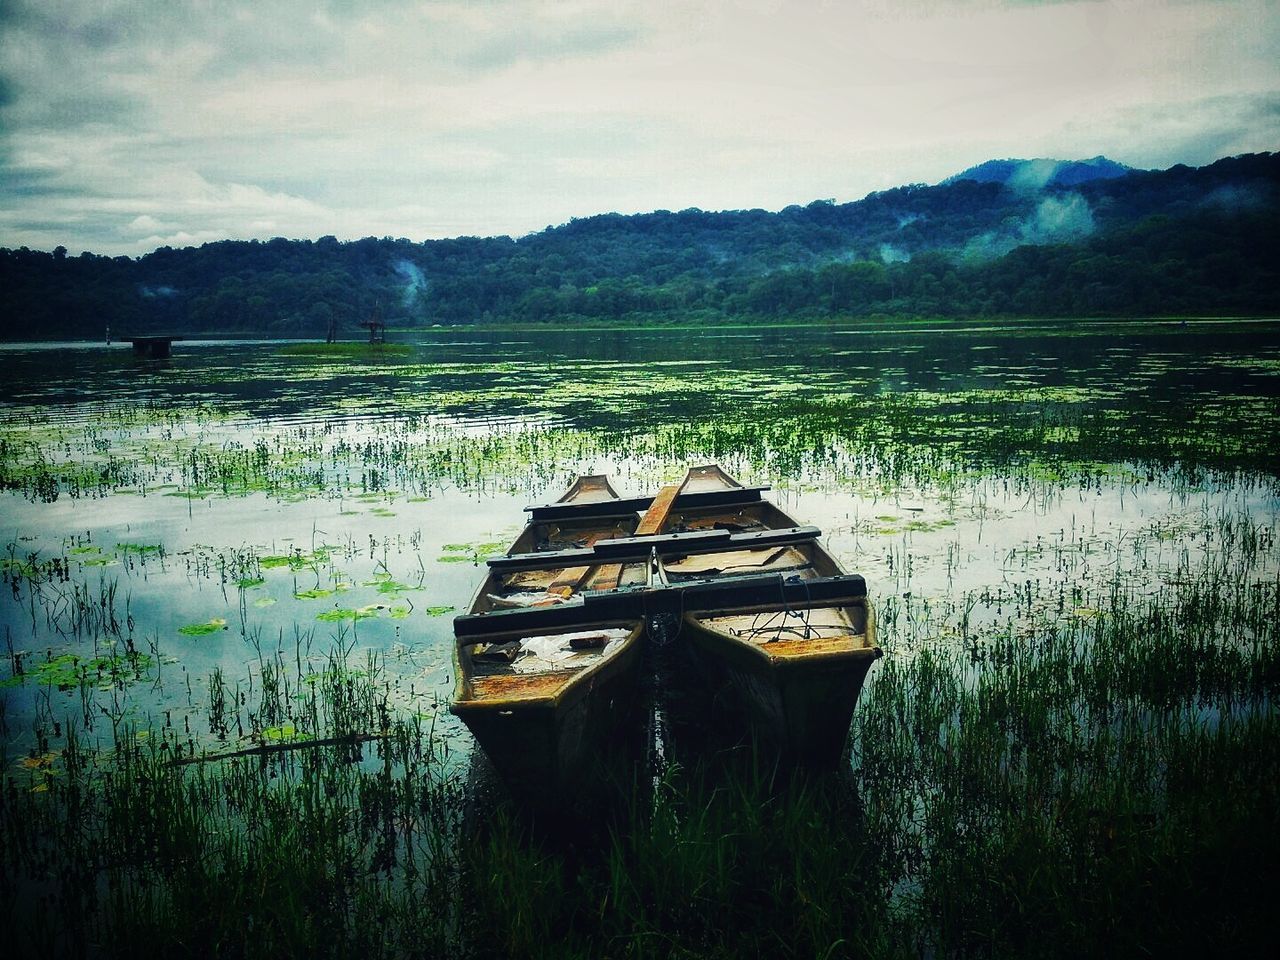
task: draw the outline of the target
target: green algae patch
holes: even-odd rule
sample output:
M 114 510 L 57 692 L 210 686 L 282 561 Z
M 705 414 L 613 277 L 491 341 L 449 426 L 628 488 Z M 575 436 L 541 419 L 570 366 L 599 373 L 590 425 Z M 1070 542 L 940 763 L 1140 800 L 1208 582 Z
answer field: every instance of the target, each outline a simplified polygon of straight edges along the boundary
M 425 612 L 431 617 L 442 616 L 455 610 L 455 606 L 430 606 L 425 608 Z
M 288 568 L 294 570 L 301 570 L 316 564 L 328 563 L 330 556 L 329 550 L 321 548 L 309 553 L 303 553 L 299 551 L 285 555 L 268 555 L 258 559 L 259 566 L 264 570 Z
M 296 591 L 293 595 L 296 599 L 308 600 L 326 598 L 334 595 L 335 589 L 317 588 L 300 591 Z
M 459 562 L 468 562 L 477 563 L 481 560 L 486 558 L 505 554 L 507 548 L 504 543 L 496 542 L 480 542 L 475 544 L 459 543 L 447 543 L 441 547 L 443 554 L 436 558 L 438 562 L 452 563 Z
M 372 608 L 366 607 L 356 609 L 338 608 L 317 614 L 316 620 L 323 622 L 354 622 L 358 620 L 373 618 L 377 616 L 377 605 Z
M 391 596 L 397 596 L 409 591 L 423 589 L 419 586 L 415 586 L 398 581 L 385 574 L 375 574 L 371 580 L 364 581 L 363 585 L 376 588 L 380 594 Z
M 312 343 L 308 342 L 284 345 L 277 351 L 281 356 L 326 359 L 336 358 L 351 360 L 376 360 L 409 357 L 413 350 L 408 344 L 397 344 L 360 342 Z
M 158 544 L 141 544 L 124 542 L 126 543 L 117 543 L 115 549 L 121 553 L 126 554 L 132 554 L 142 556 L 162 555 L 164 551 L 162 545 Z
M 247 577 L 236 580 L 236 587 L 241 590 L 247 590 L 262 586 L 266 582 L 264 578 L 258 577 Z
M 267 743 L 279 743 L 300 742 L 313 739 L 313 735 L 299 729 L 291 722 L 285 722 L 279 725 L 265 728 L 262 732 L 262 740 Z
M 214 618 L 206 622 L 202 623 L 189 624 L 179 628 L 178 632 L 183 635 L 196 637 L 209 635 L 227 629 L 227 622 L 225 618 Z
M 108 688 L 118 683 L 132 682 L 142 678 L 155 662 L 149 654 L 135 652 L 127 654 L 107 656 L 103 655 L 85 658 L 74 654 L 64 654 L 38 664 L 33 672 L 22 676 L 32 676 L 38 684 L 57 687 L 64 690 L 84 686 L 93 686 Z M 22 677 L 11 678 L 21 681 Z
M 0 571 L 27 579 L 34 579 L 40 574 L 36 564 L 32 562 L 10 558 L 0 558 Z

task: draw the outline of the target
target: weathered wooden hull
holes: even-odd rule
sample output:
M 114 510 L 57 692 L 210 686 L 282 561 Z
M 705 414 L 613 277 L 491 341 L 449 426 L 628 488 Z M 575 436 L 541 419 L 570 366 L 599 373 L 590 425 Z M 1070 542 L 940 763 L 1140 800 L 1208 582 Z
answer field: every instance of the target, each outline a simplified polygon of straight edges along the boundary
M 874 644 L 874 625 L 868 608 L 867 645 L 816 655 L 788 655 L 781 653 L 789 644 L 761 645 L 744 641 L 707 627 L 695 616 L 685 616 L 680 639 L 688 644 L 710 685 L 727 689 L 749 721 L 757 744 L 775 751 L 780 760 L 812 767 L 833 767 L 845 758 L 852 716 L 868 670 L 882 652 Z
M 500 688 L 477 676 L 472 663 L 471 646 L 455 645 L 455 693 L 450 708 L 466 725 L 520 806 L 542 812 L 556 809 L 584 790 L 603 757 L 617 757 L 621 730 L 636 711 L 644 624 L 633 621 L 613 623 L 585 622 L 573 625 L 576 632 L 608 627 L 627 629 L 628 635 L 619 650 L 580 671 L 513 674 L 500 677 Z M 610 502 L 618 497 L 606 477 L 580 477 L 558 502 Z M 624 516 L 573 525 L 571 536 L 594 537 L 628 531 L 637 522 L 632 512 L 629 520 Z M 502 577 L 491 572 L 481 582 L 469 608 L 469 614 L 487 614 L 494 610 L 491 594 L 500 592 Z M 530 522 L 513 544 L 510 552 L 541 551 L 550 528 L 546 523 Z
M 506 557 L 493 560 L 467 614 L 454 619 L 458 648 L 458 684 L 453 706 L 514 793 L 528 804 L 545 808 L 576 792 L 602 757 L 618 753 L 620 726 L 634 717 L 640 686 L 640 641 L 650 618 L 682 617 L 681 634 L 702 665 L 697 673 L 730 690 L 745 709 L 746 725 L 760 745 L 774 748 L 783 760 L 813 766 L 834 766 L 843 756 L 854 709 L 870 664 L 879 656 L 864 578 L 845 574 L 817 540 L 817 528 L 803 527 L 759 495 L 760 488 L 744 488 L 716 466 L 692 468 L 682 484 L 665 486 L 652 498 L 619 499 L 604 477 L 582 477 L 557 504 L 531 507 L 531 522 Z M 572 649 L 555 639 L 574 630 L 604 628 L 607 622 L 614 631 L 600 660 L 576 672 L 542 668 L 528 657 L 591 658 L 580 651 L 595 637 L 574 637 Z M 522 668 L 509 670 L 493 660 L 514 649 Z M 667 676 L 667 691 L 687 690 L 687 674 Z
M 538 810 L 555 808 L 584 790 L 602 758 L 616 753 L 635 714 L 640 683 L 642 626 L 637 625 L 623 648 L 596 667 L 578 677 L 557 695 L 515 703 L 456 699 L 450 708 L 467 726 L 519 804 Z
M 844 758 L 852 716 L 868 670 L 882 652 L 875 643 L 874 616 L 866 597 L 853 606 L 827 607 L 848 622 L 832 636 L 795 639 L 779 634 L 774 642 L 757 642 L 715 627 L 715 614 L 685 614 L 680 631 L 708 681 L 718 689 L 727 689 L 745 714 L 757 745 L 773 748 L 781 760 L 809 766 L 832 766 Z M 674 519 L 679 525 L 699 527 L 729 523 L 754 523 L 769 529 L 796 528 L 796 520 L 775 505 L 764 500 L 735 514 L 710 506 L 679 512 Z M 845 574 L 837 561 L 817 541 L 796 549 L 804 554 L 806 574 L 827 577 Z M 689 477 L 703 490 L 732 489 L 738 483 L 714 465 L 690 470 Z M 779 576 L 805 576 L 800 570 L 783 570 Z M 731 553 L 723 556 L 726 569 L 732 571 Z M 729 582 L 735 574 L 727 571 L 723 576 Z M 750 605 L 739 612 L 754 612 Z

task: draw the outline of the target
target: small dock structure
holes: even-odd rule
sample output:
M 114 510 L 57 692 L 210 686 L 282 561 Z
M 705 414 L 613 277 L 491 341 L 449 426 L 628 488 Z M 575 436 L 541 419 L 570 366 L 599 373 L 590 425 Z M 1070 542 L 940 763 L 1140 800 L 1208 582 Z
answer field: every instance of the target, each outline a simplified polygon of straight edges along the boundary
M 386 342 L 386 323 L 382 316 L 380 304 L 376 304 L 369 318 L 358 325 L 369 330 L 369 344 L 382 344 Z
M 148 335 L 146 336 L 128 336 L 120 338 L 131 343 L 135 355 L 147 359 L 168 359 L 171 355 L 171 346 L 173 342 L 185 339 L 185 337 L 178 335 Z

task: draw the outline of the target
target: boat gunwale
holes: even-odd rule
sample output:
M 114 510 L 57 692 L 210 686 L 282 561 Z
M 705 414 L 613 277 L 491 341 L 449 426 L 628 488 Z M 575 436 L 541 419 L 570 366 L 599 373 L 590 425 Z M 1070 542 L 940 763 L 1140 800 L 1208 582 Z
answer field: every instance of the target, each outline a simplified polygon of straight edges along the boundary
M 694 635 L 717 641 L 728 650 L 738 650 L 759 664 L 773 669 L 792 670 L 814 665 L 880 659 L 885 653 L 876 641 L 875 615 L 873 606 L 867 601 L 860 604 L 820 604 L 808 607 L 778 606 L 758 610 L 739 608 L 733 610 L 686 613 L 682 619 L 682 627 L 692 628 Z M 846 609 L 860 605 L 865 609 L 866 625 L 861 633 L 845 635 L 851 639 L 862 637 L 864 644 L 847 650 L 823 650 L 806 654 L 802 652 L 778 656 L 769 651 L 770 644 L 763 644 L 737 636 L 705 622 L 705 618 L 718 615 L 803 609 Z M 807 640 L 798 639 L 778 642 L 789 644 L 804 644 Z
M 626 627 L 628 634 L 617 651 L 575 669 L 527 674 L 523 676 L 543 676 L 562 672 L 569 674 L 566 683 L 551 694 L 542 697 L 523 699 L 509 698 L 477 699 L 471 690 L 461 691 L 459 685 L 471 686 L 475 676 L 463 676 L 459 670 L 455 683 L 455 694 L 449 710 L 456 715 L 467 712 L 508 709 L 555 709 L 581 683 L 592 679 L 605 668 L 626 655 L 644 637 L 645 625 L 643 620 L 595 621 L 564 632 L 569 633 L 613 627 Z
M 607 664 L 622 658 L 644 635 L 644 620 L 637 618 L 609 618 L 582 624 L 564 632 L 614 625 L 627 628 L 628 634 L 621 649 L 577 670 L 567 684 L 548 697 L 515 702 L 520 709 L 555 709 L 580 680 L 590 680 Z M 470 644 L 459 644 L 455 629 L 452 657 L 455 675 L 454 689 L 449 711 L 455 715 L 492 709 L 510 709 L 490 706 L 500 701 L 475 700 Z M 620 499 L 606 474 L 585 474 L 577 476 L 559 502 L 567 501 L 591 480 L 603 480 L 601 487 L 609 496 L 598 502 Z M 474 615 L 494 577 L 494 572 L 490 568 L 478 584 L 468 607 L 468 613 Z M 547 522 L 530 518 L 508 549 L 508 553 L 532 529 Z M 508 635 L 507 640 L 520 638 Z M 487 642 L 481 637 L 475 642 Z M 496 640 L 500 634 L 490 635 Z
M 597 492 L 602 491 L 606 496 L 580 502 L 585 503 L 606 503 L 612 500 L 620 500 L 620 496 L 612 484 L 608 474 L 584 474 L 577 477 L 562 496 L 555 503 L 560 505 L 576 503 L 579 494 Z M 592 489 L 591 481 L 598 481 Z

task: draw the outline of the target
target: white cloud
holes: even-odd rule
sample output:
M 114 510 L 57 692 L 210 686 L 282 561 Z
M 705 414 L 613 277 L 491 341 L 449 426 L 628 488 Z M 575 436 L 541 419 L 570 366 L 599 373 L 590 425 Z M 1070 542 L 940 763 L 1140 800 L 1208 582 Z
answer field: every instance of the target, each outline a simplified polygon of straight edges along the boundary
M 169 225 L 163 223 L 150 215 L 144 214 L 136 217 L 128 223 L 128 229 L 135 231 L 139 231 L 149 233 L 153 233 L 171 228 Z
M 0 11 L 0 172 L 22 187 L 0 195 L 0 243 L 135 251 L 138 237 L 254 236 L 516 234 L 598 211 L 780 206 L 832 195 L 843 201 L 904 182 L 932 181 L 993 156 L 1109 157 L 1138 166 L 1161 166 L 1274 147 L 1280 139 L 1280 19 L 1268 0 L 1021 3 L 992 0 L 923 0 L 913 3 L 537 2 L 278 2 L 171 6 L 116 0 L 83 4 L 24 0 Z M 147 216 L 160 227 L 134 226 Z
M 135 252 L 145 253 L 162 246 L 181 247 L 198 246 L 204 243 L 230 239 L 226 233 L 215 230 L 204 230 L 195 232 L 179 231 L 165 236 L 154 234 L 140 240 L 135 241 L 133 245 Z

